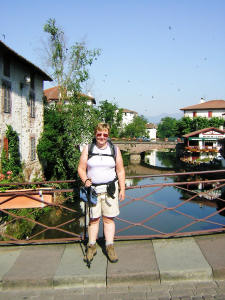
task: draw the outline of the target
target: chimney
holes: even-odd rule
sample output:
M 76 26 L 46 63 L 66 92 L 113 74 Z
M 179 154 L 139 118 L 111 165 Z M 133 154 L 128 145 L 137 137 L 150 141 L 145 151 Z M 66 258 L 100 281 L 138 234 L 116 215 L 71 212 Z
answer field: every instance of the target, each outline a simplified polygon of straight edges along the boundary
M 205 99 L 202 97 L 200 100 L 201 105 L 203 103 L 205 103 Z

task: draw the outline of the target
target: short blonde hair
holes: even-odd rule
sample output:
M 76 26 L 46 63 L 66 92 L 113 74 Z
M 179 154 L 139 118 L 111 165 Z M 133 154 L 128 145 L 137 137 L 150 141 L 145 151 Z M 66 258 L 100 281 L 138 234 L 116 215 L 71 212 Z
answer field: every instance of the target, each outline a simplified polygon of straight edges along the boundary
M 108 130 L 108 133 L 110 133 L 110 127 L 108 123 L 98 123 L 98 124 L 95 129 L 95 135 L 97 131 L 103 131 Z

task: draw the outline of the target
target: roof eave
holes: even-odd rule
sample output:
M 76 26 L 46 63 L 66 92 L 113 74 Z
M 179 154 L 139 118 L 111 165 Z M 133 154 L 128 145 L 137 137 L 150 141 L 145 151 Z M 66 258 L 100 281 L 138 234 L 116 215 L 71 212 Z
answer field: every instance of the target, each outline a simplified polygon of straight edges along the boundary
M 20 55 L 10 48 L 0 40 L 0 49 L 2 48 L 4 52 L 4 50 L 8 52 L 13 56 L 20 60 L 22 63 L 26 64 L 30 67 L 34 69 L 42 76 L 44 81 L 53 81 L 53 80 L 48 74 L 43 71 L 38 67 L 26 59 L 22 56 Z

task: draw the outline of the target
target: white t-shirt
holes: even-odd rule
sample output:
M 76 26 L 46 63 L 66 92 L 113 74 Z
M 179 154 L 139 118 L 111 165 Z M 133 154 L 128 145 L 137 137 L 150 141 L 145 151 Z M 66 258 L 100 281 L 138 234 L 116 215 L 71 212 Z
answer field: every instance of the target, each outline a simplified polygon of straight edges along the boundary
M 115 179 L 116 175 L 115 166 L 115 161 L 113 156 L 109 156 L 93 155 L 87 162 L 87 174 L 88 178 L 91 178 L 94 184 L 107 183 Z M 93 148 L 93 153 L 103 154 L 107 154 L 112 155 L 111 150 L 109 144 L 107 144 L 107 147 L 103 149 L 98 148 L 95 144 Z M 102 185 L 94 187 L 97 193 L 102 193 L 106 192 L 106 185 Z

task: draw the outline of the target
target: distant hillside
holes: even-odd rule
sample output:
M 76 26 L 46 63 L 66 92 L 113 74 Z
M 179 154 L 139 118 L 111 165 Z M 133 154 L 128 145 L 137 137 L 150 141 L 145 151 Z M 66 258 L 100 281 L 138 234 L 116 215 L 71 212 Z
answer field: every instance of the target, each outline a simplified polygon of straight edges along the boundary
M 181 112 L 179 113 L 170 114 L 164 113 L 159 115 L 153 116 L 145 116 L 147 119 L 149 123 L 153 123 L 157 124 L 160 123 L 160 122 L 162 118 L 169 117 L 177 119 L 177 120 L 183 117 L 183 113 Z

